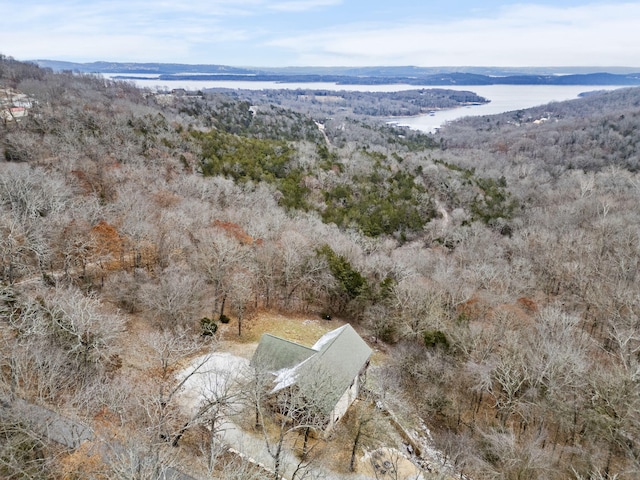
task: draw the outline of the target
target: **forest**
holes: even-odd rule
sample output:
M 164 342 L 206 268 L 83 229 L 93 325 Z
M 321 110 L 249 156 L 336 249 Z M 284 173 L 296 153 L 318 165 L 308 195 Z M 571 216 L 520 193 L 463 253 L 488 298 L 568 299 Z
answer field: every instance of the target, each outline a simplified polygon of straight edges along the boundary
M 276 104 L 291 109 L 301 110 L 308 103 L 307 111 L 316 119 L 322 118 L 322 112 L 328 117 L 347 112 L 357 116 L 372 116 L 387 117 L 416 115 L 437 109 L 454 108 L 466 105 L 488 103 L 488 100 L 472 92 L 436 88 L 424 89 L 419 89 L 394 92 L 362 92 L 341 90 L 337 92 L 313 89 L 286 89 L 252 90 L 208 89 L 209 93 L 223 92 L 250 102 L 256 106 L 263 105 L 268 106 Z
M 245 419 L 272 456 L 271 470 L 285 469 L 280 448 L 298 440 L 298 430 L 285 423 L 250 421 L 267 407 L 258 382 L 218 392 L 191 417 L 180 408 L 181 370 L 204 352 L 246 345 L 247 328 L 264 315 L 350 323 L 375 351 L 365 389 L 394 414 L 406 430 L 420 432 L 438 453 L 421 472 L 423 479 L 636 479 L 640 471 L 640 88 L 625 88 L 525 110 L 459 120 L 431 135 L 386 125 L 378 110 L 394 102 L 354 92 L 339 99 L 347 108 L 296 94 L 216 91 L 160 94 L 93 74 L 58 73 L 0 55 L 0 107 L 7 111 L 0 126 L 0 477 L 10 479 L 58 479 L 265 478 L 265 473 L 217 442 L 223 419 L 234 414 Z M 353 456 L 378 447 L 384 428 L 375 413 L 359 407 L 346 419 L 335 437 L 347 438 L 345 460 L 336 463 L 306 450 L 289 460 L 294 478 L 373 478 L 354 468 Z M 58 432 L 88 425 L 91 441 L 59 440 L 41 430 L 40 416 L 59 415 Z M 12 95 L 28 96 L 28 116 L 11 117 Z

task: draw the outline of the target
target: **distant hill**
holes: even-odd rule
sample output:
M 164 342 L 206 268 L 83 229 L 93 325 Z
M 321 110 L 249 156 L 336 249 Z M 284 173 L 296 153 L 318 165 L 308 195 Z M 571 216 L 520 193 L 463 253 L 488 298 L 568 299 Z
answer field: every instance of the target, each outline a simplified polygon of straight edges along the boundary
M 111 73 L 122 74 L 117 78 L 130 79 L 143 74 L 156 74 L 162 80 L 244 80 L 285 82 L 328 82 L 346 85 L 361 84 L 401 84 L 436 86 L 459 85 L 469 86 L 480 85 L 640 85 L 640 73 L 624 67 L 612 67 L 600 72 L 596 67 L 548 68 L 447 67 L 416 67 L 412 66 L 388 67 L 296 67 L 274 68 L 243 68 L 220 65 L 198 65 L 163 63 L 128 63 L 106 62 L 76 63 L 51 60 L 35 60 L 36 65 L 58 71 L 68 70 L 85 73 Z
M 233 67 L 221 65 L 207 65 L 201 64 L 197 65 L 166 63 L 133 63 L 103 62 L 79 63 L 51 60 L 35 60 L 34 63 L 43 68 L 50 68 L 56 72 L 63 71 L 71 71 L 85 73 L 111 73 L 134 74 L 169 74 L 202 73 L 222 74 L 226 73 L 237 74 L 254 74 L 254 70 Z

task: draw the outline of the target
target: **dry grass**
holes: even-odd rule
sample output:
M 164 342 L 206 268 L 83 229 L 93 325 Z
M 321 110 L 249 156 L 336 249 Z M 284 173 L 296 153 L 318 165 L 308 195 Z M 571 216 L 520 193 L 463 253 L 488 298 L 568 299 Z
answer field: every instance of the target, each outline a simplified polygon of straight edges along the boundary
M 311 346 L 324 334 L 345 324 L 345 322 L 336 319 L 329 321 L 317 317 L 292 314 L 285 315 L 270 311 L 259 311 L 250 319 L 243 320 L 242 331 L 242 337 L 237 335 L 238 328 L 236 319 L 232 319 L 230 323 L 225 325 L 220 325 L 221 339 L 234 343 L 257 343 L 264 332 L 305 345 Z

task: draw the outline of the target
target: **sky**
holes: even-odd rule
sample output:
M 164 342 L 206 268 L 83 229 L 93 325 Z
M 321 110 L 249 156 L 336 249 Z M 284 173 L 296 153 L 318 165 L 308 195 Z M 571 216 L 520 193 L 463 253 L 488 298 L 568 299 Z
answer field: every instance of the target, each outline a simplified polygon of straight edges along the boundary
M 78 0 L 0 0 L 0 53 L 22 60 L 48 59 L 81 62 L 103 61 L 180 63 L 262 67 L 305 66 L 514 66 L 617 66 L 640 67 L 640 1 L 523 0 L 519 1 L 340 0 Z

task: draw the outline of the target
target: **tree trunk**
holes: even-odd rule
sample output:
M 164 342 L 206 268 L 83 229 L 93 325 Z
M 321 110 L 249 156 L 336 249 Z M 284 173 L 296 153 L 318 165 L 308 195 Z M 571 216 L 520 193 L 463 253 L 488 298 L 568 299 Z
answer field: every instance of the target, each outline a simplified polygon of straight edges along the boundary
M 280 459 L 282 444 L 282 438 L 281 441 L 279 445 L 278 446 L 276 453 L 274 457 L 274 479 L 276 480 L 280 480 L 280 476 L 279 472 L 280 468 Z
M 209 449 L 208 468 L 210 472 L 214 470 L 213 469 L 215 464 L 215 424 L 216 419 L 212 417 L 210 428 Z
M 310 427 L 307 427 L 305 430 L 303 445 L 302 454 L 302 458 L 305 459 L 308 453 L 308 448 L 307 450 L 308 445 L 308 441 L 310 432 Z
M 186 422 L 180 430 L 173 439 L 172 444 L 173 447 L 177 447 L 179 444 L 179 442 L 184 434 L 187 430 L 190 424 L 190 422 Z
M 351 472 L 355 472 L 355 461 L 357 450 L 359 446 L 360 439 L 362 431 L 362 426 L 360 425 L 359 424 L 358 428 L 353 444 L 350 461 L 349 468 Z
M 222 318 L 224 314 L 224 309 L 226 300 L 226 296 L 227 295 L 223 296 L 220 309 L 219 319 L 221 319 Z

